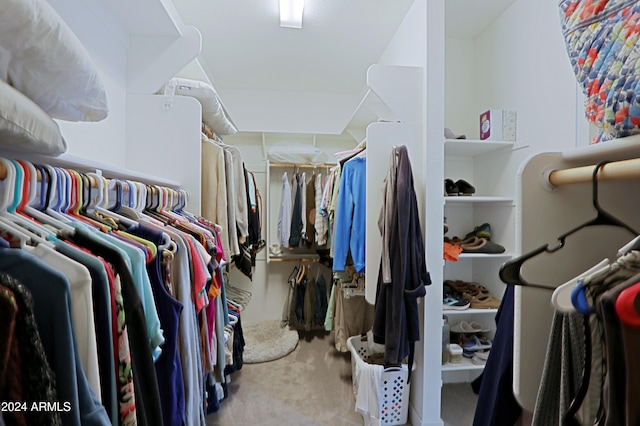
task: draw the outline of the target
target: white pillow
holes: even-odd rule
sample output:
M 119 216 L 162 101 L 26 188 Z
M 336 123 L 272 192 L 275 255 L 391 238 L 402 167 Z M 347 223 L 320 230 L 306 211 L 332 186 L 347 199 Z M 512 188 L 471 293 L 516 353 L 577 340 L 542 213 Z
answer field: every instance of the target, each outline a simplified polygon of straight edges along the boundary
M 49 4 L 46 0 L 2 0 L 2 10 L 0 14 L 0 77 L 30 98 L 53 118 L 71 121 L 100 121 L 108 115 L 108 108 L 105 90 L 96 67 L 85 48 L 66 24 Z
M 58 125 L 49 115 L 30 99 L 0 79 L 0 146 L 15 151 L 34 153 L 56 156 L 66 152 L 67 145 L 61 133 Z
M 175 86 L 175 95 L 191 96 L 195 98 L 201 103 L 202 109 L 202 121 L 214 131 L 217 135 L 229 135 L 237 133 L 237 130 L 227 117 L 216 92 L 210 84 L 201 81 L 182 78 L 173 78 L 157 93 L 164 94 L 166 88 L 170 94 Z

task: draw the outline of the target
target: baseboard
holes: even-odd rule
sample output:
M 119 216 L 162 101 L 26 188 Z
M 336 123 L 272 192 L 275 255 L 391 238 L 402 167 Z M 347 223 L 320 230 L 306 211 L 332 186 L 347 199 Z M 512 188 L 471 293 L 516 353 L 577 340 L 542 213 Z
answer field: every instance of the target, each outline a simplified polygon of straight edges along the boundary
M 443 420 L 436 421 L 424 422 L 411 403 L 409 407 L 410 409 L 409 416 L 410 424 L 413 426 L 444 426 Z

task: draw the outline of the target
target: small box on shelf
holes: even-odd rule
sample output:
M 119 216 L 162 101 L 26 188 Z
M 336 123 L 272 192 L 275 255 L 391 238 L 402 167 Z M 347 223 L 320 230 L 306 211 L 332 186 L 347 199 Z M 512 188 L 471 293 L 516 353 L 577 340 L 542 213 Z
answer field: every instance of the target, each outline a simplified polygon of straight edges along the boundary
M 484 112 L 480 115 L 480 139 L 483 140 L 508 141 L 512 142 L 516 140 L 516 128 L 517 116 L 516 111 L 496 109 L 491 109 Z

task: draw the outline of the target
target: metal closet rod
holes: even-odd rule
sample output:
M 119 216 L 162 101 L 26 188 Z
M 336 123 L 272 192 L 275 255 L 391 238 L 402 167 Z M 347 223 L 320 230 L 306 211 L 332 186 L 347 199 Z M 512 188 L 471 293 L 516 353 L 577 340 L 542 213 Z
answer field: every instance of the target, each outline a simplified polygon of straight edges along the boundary
M 633 179 L 640 179 L 640 158 L 624 160 L 607 163 L 601 166 L 598 172 L 598 181 Z M 556 186 L 568 184 L 591 182 L 593 178 L 593 172 L 596 166 L 594 165 L 584 166 L 560 170 L 555 170 L 550 172 L 548 177 L 549 183 Z

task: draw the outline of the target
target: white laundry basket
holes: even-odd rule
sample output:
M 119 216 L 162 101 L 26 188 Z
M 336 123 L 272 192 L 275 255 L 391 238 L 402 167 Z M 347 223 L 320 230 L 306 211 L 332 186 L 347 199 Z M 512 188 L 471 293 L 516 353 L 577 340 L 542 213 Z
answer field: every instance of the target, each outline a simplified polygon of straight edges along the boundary
M 378 399 L 379 411 L 378 416 L 381 425 L 403 425 L 407 423 L 410 389 L 410 384 L 407 383 L 408 371 L 407 365 L 403 363 L 402 367 L 394 368 L 384 369 L 382 365 L 374 365 L 373 368 L 378 368 L 382 371 L 381 375 L 380 388 L 376 390 Z M 356 380 L 356 366 L 363 368 L 371 355 L 366 337 L 354 336 L 347 339 L 347 346 L 351 353 L 352 375 L 354 396 L 358 396 L 358 384 Z

